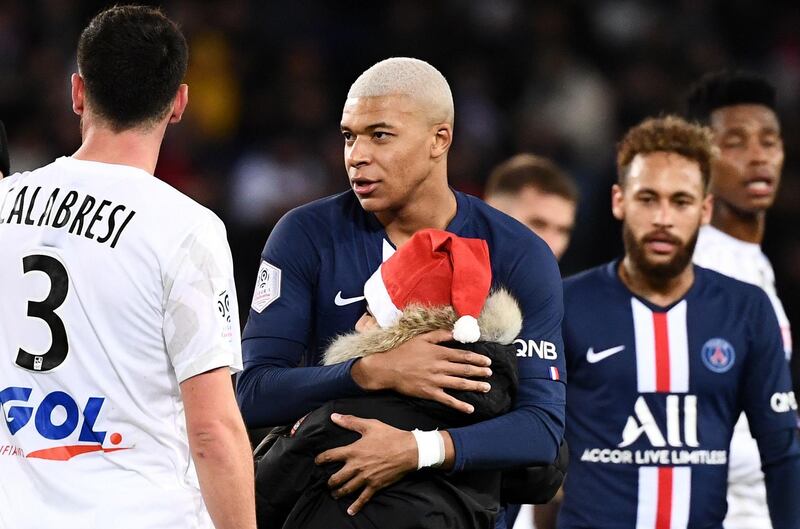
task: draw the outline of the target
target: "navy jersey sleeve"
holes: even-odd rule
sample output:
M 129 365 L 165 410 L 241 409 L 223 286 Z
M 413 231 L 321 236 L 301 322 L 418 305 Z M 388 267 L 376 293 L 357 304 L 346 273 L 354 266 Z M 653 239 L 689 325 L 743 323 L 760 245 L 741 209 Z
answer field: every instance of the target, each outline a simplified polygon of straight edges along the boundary
M 361 390 L 353 380 L 349 372 L 353 361 L 331 366 L 303 367 L 314 326 L 314 301 L 320 261 L 320 254 L 299 211 L 294 210 L 282 218 L 270 235 L 264 249 L 248 319 L 243 335 L 243 370 L 237 382 L 237 397 L 246 423 L 251 427 L 273 426 L 290 423 L 329 400 L 360 394 Z
M 749 333 L 752 347 L 747 359 L 746 375 L 741 393 L 742 405 L 747 415 L 752 433 L 758 443 L 765 479 L 770 516 L 774 528 L 800 528 L 800 502 L 796 502 L 796 491 L 800 489 L 800 448 L 796 428 L 796 400 L 792 389 L 788 365 L 785 359 L 780 329 L 772 308 L 766 295 L 758 290 L 749 324 Z
M 753 289 L 754 301 L 751 315 L 748 319 L 750 343 L 751 348 L 746 359 L 745 377 L 740 395 L 741 406 L 747 415 L 752 434 L 756 438 L 781 430 L 796 428 L 796 402 L 792 387 L 788 364 L 784 357 L 781 333 L 775 314 L 765 293 L 760 290 Z
M 520 336 L 516 341 L 518 366 L 520 378 L 517 400 L 511 413 L 467 427 L 450 430 L 456 450 L 455 470 L 470 469 L 496 469 L 554 461 L 564 430 L 566 376 L 561 328 L 563 313 L 562 282 L 556 261 L 542 241 L 536 239 L 530 244 L 518 244 L 522 241 L 507 241 L 524 248 L 509 266 L 507 277 L 496 277 L 518 300 L 524 316 L 523 326 Z

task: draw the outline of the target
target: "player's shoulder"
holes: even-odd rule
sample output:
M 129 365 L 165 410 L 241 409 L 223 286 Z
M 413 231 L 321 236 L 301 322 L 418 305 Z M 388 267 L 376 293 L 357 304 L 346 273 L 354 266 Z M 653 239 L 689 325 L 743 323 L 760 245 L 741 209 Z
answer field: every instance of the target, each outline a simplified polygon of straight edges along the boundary
M 706 225 L 701 227 L 698 236 L 693 256 L 693 260 L 705 266 L 723 261 L 728 256 L 738 253 L 740 249 L 740 246 L 735 239 L 721 231 L 711 226 Z
M 616 269 L 619 262 L 615 260 L 586 270 L 566 278 L 564 281 L 564 289 L 565 303 L 568 298 L 581 298 L 594 293 L 600 292 L 601 289 L 616 281 Z
M 707 224 L 702 226 L 701 226 L 698 232 L 697 246 L 707 247 L 717 247 L 734 248 L 745 243 L 714 226 Z
M 703 284 L 703 288 L 713 294 L 726 296 L 734 300 L 741 299 L 748 302 L 752 301 L 756 301 L 760 302 L 764 300 L 768 301 L 768 296 L 761 287 L 729 276 L 714 270 L 695 264 L 694 267 L 696 281 L 701 281 Z
M 140 215 L 150 218 L 152 223 L 158 224 L 160 232 L 165 233 L 172 231 L 182 232 L 188 227 L 203 225 L 224 226 L 218 216 L 208 208 L 160 178 L 140 168 L 128 165 L 107 163 L 90 160 L 77 159 L 65 156 L 57 159 L 51 164 L 40 169 L 56 175 L 68 174 L 79 175 L 75 180 L 86 193 L 98 192 L 109 193 L 109 197 L 124 201 Z
M 715 270 L 730 277 L 742 280 L 749 283 L 760 284 L 763 280 L 762 274 L 764 269 L 771 269 L 771 265 L 758 244 L 740 240 L 712 226 L 705 226 L 701 229 L 693 257 L 693 262 L 705 268 Z
M 334 195 L 324 197 L 296 207 L 284 214 L 275 226 L 273 232 L 284 238 L 294 238 L 301 235 L 319 242 L 340 230 L 346 225 L 357 215 L 364 215 L 363 211 L 351 192 L 345 192 Z
M 189 237 L 200 237 L 206 240 L 227 240 L 226 226 L 222 220 L 214 211 L 165 182 L 151 175 L 144 179 L 139 190 L 144 192 L 143 196 L 150 197 L 149 203 L 143 204 L 138 204 L 137 215 L 141 215 L 147 219 L 148 230 L 158 227 L 159 238 L 166 242 L 173 241 L 177 244 Z
M 55 161 L 35 169 L 19 172 L 17 172 L 0 179 L 0 192 L 8 191 L 14 188 L 18 184 L 23 184 L 29 181 L 33 181 L 41 175 L 49 174 L 55 166 Z
M 7 176 L 1 179 L 0 180 L 0 193 L 6 192 L 12 188 L 17 184 L 24 175 L 30 173 L 19 173 L 19 172 Z
M 177 189 L 167 182 L 147 173 L 142 172 L 141 178 L 137 183 L 139 188 L 147 193 L 153 202 L 165 211 L 170 211 L 175 220 L 179 222 L 182 217 L 189 222 L 203 221 L 216 223 L 221 221 L 217 215 L 211 210 L 183 192 Z
M 534 233 L 512 217 L 498 210 L 477 197 L 463 192 L 456 192 L 458 197 L 462 199 L 470 208 L 473 219 L 481 221 L 494 231 L 501 234 L 531 240 L 539 238 Z
M 737 324 L 743 325 L 755 336 L 767 336 L 771 331 L 778 332 L 778 324 L 773 306 L 766 292 L 760 287 L 728 276 L 712 270 L 695 265 L 695 275 L 696 281 L 702 281 L 701 287 L 695 291 L 696 298 L 689 302 L 707 303 L 716 310 L 721 310 L 735 318 Z
M 705 302 L 715 300 L 717 306 L 724 307 L 733 314 L 738 315 L 744 321 L 749 321 L 759 327 L 767 319 L 774 317 L 774 310 L 767 294 L 761 287 L 700 266 L 695 265 L 695 280 L 701 282 L 700 288 L 696 290 L 698 300 Z
M 345 223 L 356 213 L 363 211 L 352 192 L 349 191 L 327 196 L 299 206 L 294 208 L 285 214 L 279 222 L 285 224 L 301 224 L 307 227 L 315 225 L 326 225 L 330 228 Z
M 501 251 L 527 254 L 527 256 L 535 255 L 546 256 L 554 260 L 551 251 L 545 242 L 530 229 L 512 217 L 496 209 L 477 197 L 457 191 L 458 196 L 469 206 L 472 222 L 478 224 L 477 229 L 486 231 L 490 244 L 494 243 Z
M 16 173 L 0 179 L 0 206 L 4 203 L 13 192 L 20 180 L 24 177 L 25 173 Z
M 327 196 L 297 207 L 284 214 L 270 233 L 265 250 L 295 253 L 301 251 L 325 252 L 324 248 L 331 249 L 335 244 L 336 238 L 351 236 L 358 231 L 352 226 L 359 225 L 358 219 L 364 220 L 365 214 L 352 192 L 345 192 L 334 195 Z
M 565 288 L 569 287 L 572 290 L 578 290 L 584 288 L 590 288 L 607 282 L 614 277 L 618 262 L 617 260 L 593 267 L 568 277 L 564 281 Z

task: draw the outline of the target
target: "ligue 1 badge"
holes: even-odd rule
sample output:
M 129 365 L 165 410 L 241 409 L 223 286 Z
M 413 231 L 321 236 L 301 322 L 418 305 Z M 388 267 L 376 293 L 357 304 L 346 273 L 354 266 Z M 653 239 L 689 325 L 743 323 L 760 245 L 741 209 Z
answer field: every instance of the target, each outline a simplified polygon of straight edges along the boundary
M 701 352 L 702 361 L 707 368 L 713 372 L 718 373 L 724 373 L 730 370 L 734 364 L 735 360 L 735 351 L 732 345 L 722 338 L 714 338 L 707 341 L 704 345 Z
M 251 307 L 254 311 L 260 313 L 270 304 L 280 297 L 281 270 L 273 265 L 262 260 L 259 270 L 255 289 Z

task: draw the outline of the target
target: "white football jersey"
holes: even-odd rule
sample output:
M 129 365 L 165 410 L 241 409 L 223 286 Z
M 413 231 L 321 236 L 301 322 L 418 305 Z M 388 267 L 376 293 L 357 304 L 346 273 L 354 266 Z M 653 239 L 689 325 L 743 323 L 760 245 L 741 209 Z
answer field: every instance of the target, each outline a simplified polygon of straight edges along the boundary
M 136 168 L 63 157 L 42 168 L 0 179 L 0 396 L 5 424 L 0 426 L 0 529 L 82 528 L 193 529 L 213 527 L 203 502 L 189 448 L 179 383 L 193 376 L 218 367 L 241 371 L 239 323 L 231 257 L 224 226 L 214 214 L 146 172 Z
M 787 359 L 791 357 L 792 347 L 790 324 L 776 291 L 774 272 L 770 262 L 758 244 L 746 242 L 735 238 L 708 224 L 701 228 L 693 259 L 696 264 L 719 272 L 739 280 L 759 286 L 767 293 L 780 325 Z M 766 500 L 766 492 L 757 443 L 751 434 L 746 417 L 742 415 L 736 425 L 731 442 L 729 465 L 728 490 L 728 512 L 724 522 L 725 529 L 770 529 L 771 525 Z

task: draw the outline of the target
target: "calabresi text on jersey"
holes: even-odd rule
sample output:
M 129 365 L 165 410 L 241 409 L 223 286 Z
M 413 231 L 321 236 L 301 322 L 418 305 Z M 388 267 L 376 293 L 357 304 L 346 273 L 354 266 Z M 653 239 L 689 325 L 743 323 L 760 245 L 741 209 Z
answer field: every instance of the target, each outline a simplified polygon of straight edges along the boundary
M 59 188 L 55 188 L 48 192 L 41 193 L 42 187 L 22 186 L 16 194 L 9 212 L 5 213 L 5 207 L 0 207 L 0 224 L 14 224 L 34 226 L 49 226 L 55 228 L 65 228 L 71 234 L 88 238 L 102 244 L 109 243 L 111 249 L 115 247 L 122 233 L 137 212 L 121 204 L 115 204 L 108 200 L 99 200 L 87 193 L 83 197 L 75 190 L 63 191 Z

